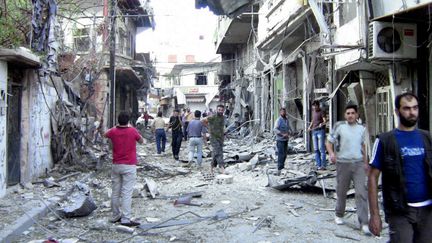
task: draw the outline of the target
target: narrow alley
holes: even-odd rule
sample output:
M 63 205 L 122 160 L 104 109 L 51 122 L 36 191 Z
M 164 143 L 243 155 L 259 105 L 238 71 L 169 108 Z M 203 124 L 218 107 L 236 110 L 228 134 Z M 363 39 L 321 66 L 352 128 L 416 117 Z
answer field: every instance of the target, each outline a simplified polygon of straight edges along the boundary
M 432 0 L 82 0 L 0 0 L 0 242 L 58 243 L 95 242 L 320 242 L 432 242 L 432 86 Z

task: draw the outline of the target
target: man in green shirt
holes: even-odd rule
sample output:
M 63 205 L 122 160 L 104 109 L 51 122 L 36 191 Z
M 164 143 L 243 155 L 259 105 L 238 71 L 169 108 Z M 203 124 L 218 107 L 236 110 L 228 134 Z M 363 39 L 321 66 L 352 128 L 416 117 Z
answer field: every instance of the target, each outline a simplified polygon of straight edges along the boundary
M 209 124 L 208 125 L 210 136 L 210 143 L 212 147 L 212 154 L 211 173 L 213 173 L 213 167 L 219 166 L 221 173 L 225 173 L 224 168 L 225 166 L 223 158 L 223 147 L 225 131 L 225 126 L 224 105 L 217 105 L 217 113 L 207 118 L 205 124 Z

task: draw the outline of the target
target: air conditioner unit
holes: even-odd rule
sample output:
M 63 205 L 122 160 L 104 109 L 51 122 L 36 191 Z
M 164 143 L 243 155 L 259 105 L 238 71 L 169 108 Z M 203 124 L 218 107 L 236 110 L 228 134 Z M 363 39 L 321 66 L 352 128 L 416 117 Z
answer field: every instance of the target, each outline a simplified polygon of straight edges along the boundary
M 417 59 L 417 24 L 384 22 L 375 21 L 370 23 L 369 28 L 368 45 L 369 43 L 368 58 L 371 59 L 380 59 L 384 60 L 401 59 Z

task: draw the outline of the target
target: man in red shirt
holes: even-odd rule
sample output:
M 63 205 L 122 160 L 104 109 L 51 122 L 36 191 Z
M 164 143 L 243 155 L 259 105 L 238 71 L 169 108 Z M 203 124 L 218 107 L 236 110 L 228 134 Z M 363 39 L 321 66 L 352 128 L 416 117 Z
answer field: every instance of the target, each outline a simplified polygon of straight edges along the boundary
M 136 142 L 143 144 L 143 139 L 136 129 L 128 124 L 130 116 L 125 112 L 121 112 L 118 116 L 118 125 L 108 130 L 104 135 L 105 137 L 110 139 L 112 143 L 113 153 L 113 161 L 111 178 L 112 180 L 112 190 L 111 205 L 113 216 L 110 222 L 119 222 L 123 225 L 128 226 L 137 226 L 141 223 L 131 220 L 131 211 L 133 187 L 136 181 L 136 166 L 137 162 L 136 147 Z

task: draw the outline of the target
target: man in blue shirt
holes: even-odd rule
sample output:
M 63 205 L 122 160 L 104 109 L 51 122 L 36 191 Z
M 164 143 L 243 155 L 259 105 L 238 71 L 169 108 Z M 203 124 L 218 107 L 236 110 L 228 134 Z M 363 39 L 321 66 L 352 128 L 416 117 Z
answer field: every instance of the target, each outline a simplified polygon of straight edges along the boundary
M 284 166 L 288 151 L 288 145 L 289 133 L 291 130 L 287 116 L 286 109 L 284 108 L 280 108 L 280 116 L 276 121 L 274 127 L 274 131 L 276 135 L 277 155 L 278 155 L 277 164 L 278 170 L 277 175 L 280 175 L 281 171 L 284 167 Z
M 380 174 L 382 172 L 382 187 L 384 203 L 385 218 L 389 225 L 390 242 L 432 242 L 432 171 L 431 138 L 429 132 L 421 130 L 416 128 L 419 114 L 418 98 L 414 94 L 405 93 L 396 97 L 395 104 L 397 114 L 399 118 L 399 124 L 397 129 L 380 135 L 375 142 L 370 167 L 368 184 L 369 190 L 369 197 L 370 215 L 369 228 L 373 234 L 380 235 L 382 227 L 378 204 L 377 187 Z
M 201 113 L 198 109 L 194 113 L 194 119 L 190 121 L 187 128 L 187 132 L 189 140 L 189 146 L 188 144 L 189 154 L 189 163 L 190 165 L 193 161 L 195 152 L 195 147 L 196 149 L 197 159 L 197 163 L 198 167 L 202 167 L 202 149 L 204 141 L 203 136 L 205 140 L 205 128 L 202 122 L 200 121 Z

